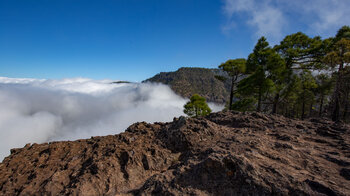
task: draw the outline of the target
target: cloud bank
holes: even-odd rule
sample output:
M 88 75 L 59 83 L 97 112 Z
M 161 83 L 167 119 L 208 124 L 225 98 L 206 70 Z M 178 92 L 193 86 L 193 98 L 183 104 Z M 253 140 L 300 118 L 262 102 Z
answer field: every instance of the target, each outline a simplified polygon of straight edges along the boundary
M 183 115 L 183 106 L 187 100 L 177 95 L 167 86 L 159 84 L 112 84 L 110 80 L 102 80 L 98 81 L 84 78 L 80 78 L 57 80 L 21 79 L 0 77 L 0 160 L 7 156 L 11 148 L 23 147 L 27 143 L 39 143 L 57 140 L 72 140 L 84 138 L 88 138 L 92 136 L 114 134 L 120 133 L 133 123 L 141 121 L 152 122 L 171 121 L 173 117 Z M 212 109 L 215 111 L 222 109 L 222 107 L 211 104 Z
M 314 34 L 315 33 L 324 36 L 332 36 L 341 26 L 350 24 L 350 17 L 348 17 L 348 10 L 350 6 L 350 0 L 320 0 L 316 1 L 312 0 L 243 0 L 224 0 L 223 12 L 226 16 L 228 21 L 227 25 L 223 26 L 223 30 L 226 31 L 237 27 L 238 20 L 243 20 L 245 24 L 256 30 L 256 37 L 265 36 L 274 41 L 279 41 L 286 32 L 296 26 L 301 27 L 308 33 Z

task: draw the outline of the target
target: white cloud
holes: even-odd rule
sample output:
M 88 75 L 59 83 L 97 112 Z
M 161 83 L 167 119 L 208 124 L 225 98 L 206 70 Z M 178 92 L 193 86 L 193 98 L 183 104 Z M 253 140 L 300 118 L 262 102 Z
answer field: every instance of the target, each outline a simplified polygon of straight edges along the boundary
M 269 6 L 265 6 L 262 10 L 254 10 L 253 12 L 253 16 L 249 21 L 248 19 L 248 24 L 252 26 L 255 26 L 257 29 L 256 35 L 260 37 L 260 36 L 264 36 L 268 37 L 272 40 L 275 40 L 281 38 L 282 34 L 282 29 L 285 24 L 285 20 L 280 10 L 274 8 Z
M 223 10 L 229 22 L 226 24 L 232 24 L 229 26 L 225 25 L 223 28 L 224 32 L 233 27 L 232 22 L 237 24 L 236 20 L 238 20 L 237 14 L 244 14 L 239 20 L 244 17 L 246 24 L 252 27 L 256 30 L 255 36 L 259 37 L 262 36 L 267 36 L 269 39 L 274 40 L 279 39 L 282 35 L 282 30 L 285 25 L 285 19 L 282 12 L 271 4 L 271 1 L 267 0 L 258 1 L 254 0 L 225 0 Z
M 279 5 L 285 12 L 291 10 L 295 13 L 296 17 L 307 22 L 308 29 L 306 30 L 310 33 L 316 33 L 325 36 L 333 36 L 340 27 L 344 25 L 350 25 L 350 17 L 348 17 L 348 14 L 350 6 L 350 0 L 318 0 L 317 2 L 312 0 L 295 0 L 293 1 L 279 0 Z
M 167 86 L 159 84 L 111 84 L 111 80 L 104 80 L 100 81 L 82 78 L 55 80 L 21 79 L 0 77 L 0 160 L 9 154 L 10 148 L 22 147 L 27 143 L 38 143 L 56 140 L 71 140 L 100 135 L 116 134 L 122 132 L 130 125 L 135 122 L 144 121 L 148 122 L 163 121 L 171 121 L 173 117 L 183 115 L 183 106 L 187 100 L 177 95 Z M 211 105 L 212 109 L 215 111 L 221 110 L 223 106 Z
M 333 36 L 341 26 L 350 24 L 350 17 L 348 17 L 348 11 L 350 7 L 350 0 L 320 0 L 316 1 L 312 0 L 258 0 L 224 0 L 223 12 L 227 19 L 229 25 L 224 25 L 223 29 L 227 34 L 227 31 L 233 28 L 240 28 L 239 26 L 231 24 L 233 23 L 237 24 L 239 20 L 244 20 L 244 23 L 256 30 L 255 36 L 265 36 L 274 42 L 280 40 L 287 33 L 291 30 L 296 31 L 304 31 L 313 35 L 320 35 L 325 37 Z M 304 28 L 295 30 L 297 27 Z
M 235 12 L 246 11 L 250 11 L 255 9 L 255 4 L 254 0 L 225 0 L 224 12 L 228 17 L 232 17 L 232 16 Z

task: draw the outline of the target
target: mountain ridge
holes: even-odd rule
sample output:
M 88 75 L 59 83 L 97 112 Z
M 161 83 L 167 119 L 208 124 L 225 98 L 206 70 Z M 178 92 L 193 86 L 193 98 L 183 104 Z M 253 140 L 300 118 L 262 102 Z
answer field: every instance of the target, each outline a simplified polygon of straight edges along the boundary
M 215 77 L 216 75 L 227 76 L 226 73 L 219 69 L 214 69 L 195 67 L 183 67 L 173 72 L 161 72 L 150 78 L 143 81 L 144 82 L 149 82 L 162 83 L 170 86 L 171 89 L 176 93 L 184 97 L 190 98 L 194 94 L 198 94 L 206 98 L 206 100 L 210 102 L 223 103 L 227 101 L 229 94 L 230 86 L 229 81 L 222 82 Z

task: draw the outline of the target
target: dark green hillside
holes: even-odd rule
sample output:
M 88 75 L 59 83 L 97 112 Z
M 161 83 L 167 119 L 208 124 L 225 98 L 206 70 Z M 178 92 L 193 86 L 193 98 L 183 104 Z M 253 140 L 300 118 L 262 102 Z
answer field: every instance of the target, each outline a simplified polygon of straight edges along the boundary
M 174 72 L 162 72 L 142 82 L 153 82 L 162 83 L 168 85 L 178 94 L 184 97 L 190 97 L 194 94 L 198 94 L 206 98 L 207 101 L 212 102 L 225 103 L 229 96 L 229 84 L 224 83 L 215 78 L 215 75 L 221 75 L 225 74 L 220 70 L 218 69 L 196 68 L 181 68 Z

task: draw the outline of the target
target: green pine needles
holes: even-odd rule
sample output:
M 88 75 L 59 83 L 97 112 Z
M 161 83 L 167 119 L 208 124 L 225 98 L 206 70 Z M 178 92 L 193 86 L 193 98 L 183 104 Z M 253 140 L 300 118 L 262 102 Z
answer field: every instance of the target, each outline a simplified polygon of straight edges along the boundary
M 205 98 L 197 94 L 194 94 L 190 99 L 190 101 L 185 104 L 184 107 L 184 113 L 191 117 L 194 117 L 205 116 L 209 114 L 210 114 L 211 110 L 209 106 L 207 104 Z
M 217 77 L 220 81 L 232 78 L 228 109 L 242 111 L 255 111 L 283 115 L 287 117 L 303 119 L 318 116 L 326 116 L 330 117 L 335 121 L 339 121 L 350 122 L 350 26 L 343 26 L 334 37 L 323 39 L 320 36 L 310 37 L 303 33 L 299 32 L 286 36 L 278 45 L 271 47 L 265 37 L 261 37 L 256 44 L 252 52 L 248 55 L 247 59 L 237 59 L 229 60 L 219 66 L 219 68 L 227 73 L 227 78 Z

